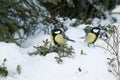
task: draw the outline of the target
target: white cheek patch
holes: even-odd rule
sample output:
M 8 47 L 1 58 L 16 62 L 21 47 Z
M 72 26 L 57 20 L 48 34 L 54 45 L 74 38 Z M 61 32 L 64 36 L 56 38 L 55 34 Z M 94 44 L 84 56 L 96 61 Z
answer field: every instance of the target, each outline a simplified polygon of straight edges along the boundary
M 93 32 L 98 33 L 100 31 L 98 29 L 94 29 Z
M 56 31 L 53 33 L 58 34 L 60 33 L 60 31 Z

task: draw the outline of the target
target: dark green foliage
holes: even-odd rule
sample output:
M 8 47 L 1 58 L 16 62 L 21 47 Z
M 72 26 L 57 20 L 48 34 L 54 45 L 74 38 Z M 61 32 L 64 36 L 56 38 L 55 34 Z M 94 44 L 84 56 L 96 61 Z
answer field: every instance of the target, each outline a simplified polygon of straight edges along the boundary
M 17 41 L 16 40 L 14 37 L 16 33 L 19 35 L 19 38 L 23 39 L 21 38 L 25 35 L 29 36 L 27 35 L 33 34 L 36 29 L 38 28 L 37 25 L 39 23 L 40 23 L 39 17 L 43 14 L 44 14 L 44 10 L 43 12 L 41 8 L 40 10 L 39 3 L 38 5 L 33 2 L 34 1 L 24 0 L 0 0 L 0 6 L 1 4 L 0 9 L 0 41 L 13 42 Z M 18 31 L 21 30 L 24 32 L 22 34 Z
M 98 17 L 100 18 L 102 16 L 104 18 L 106 18 L 106 14 L 105 16 L 104 11 L 110 11 L 114 8 L 117 3 L 117 0 L 112 1 L 114 0 L 68 0 L 70 1 L 66 0 L 47 0 L 43 1 L 45 0 L 40 0 L 43 5 L 48 9 L 52 16 L 57 16 L 59 15 L 63 17 L 76 18 L 82 19 L 85 20 L 89 18 Z
M 21 66 L 19 65 L 18 64 L 16 70 L 18 74 L 21 74 Z
M 90 32 L 91 32 L 92 26 L 86 26 L 83 30 L 85 31 L 86 35 Z
M 48 3 L 46 2 L 53 3 L 54 5 L 58 5 L 59 2 L 61 2 L 61 0 L 38 0 L 44 3 Z
M 58 48 L 57 46 L 58 49 L 58 53 L 57 51 L 58 54 L 58 57 L 55 57 L 55 58 L 57 62 L 58 64 L 59 62 L 59 64 L 63 62 L 62 58 L 65 57 L 71 57 L 73 55 L 74 51 L 74 50 L 72 46 L 68 47 L 69 46 L 65 45 Z
M 56 16 L 65 17 L 64 20 L 66 17 L 73 18 L 77 18 L 82 19 L 84 20 L 89 18 L 105 16 L 106 15 L 102 12 L 108 9 L 109 10 L 113 9 L 116 3 L 116 0 L 114 1 L 110 0 L 102 1 L 104 0 L 99 0 L 91 2 L 88 0 L 37 0 L 33 1 L 27 0 L 0 0 L 0 37 L 0 41 L 11 42 L 16 42 L 16 40 L 19 40 L 24 38 L 29 35 L 34 34 L 35 31 L 38 30 L 39 27 L 40 31 L 44 31 L 44 33 L 49 33 L 51 29 L 52 28 L 57 27 L 62 28 L 65 32 L 67 29 L 67 27 L 61 22 L 56 18 Z M 47 11 L 43 9 L 43 7 L 41 9 L 41 5 L 43 6 L 48 9 L 48 10 L 51 14 L 51 17 Z M 72 25 L 75 26 L 79 25 L 79 20 L 78 20 Z M 42 26 L 38 26 L 38 24 L 42 24 Z M 20 37 L 15 38 L 16 35 Z M 22 31 L 23 33 L 21 34 L 20 32 Z M 100 9 L 96 8 L 99 7 L 100 7 Z M 104 7 L 101 7 L 102 6 Z M 89 23 L 89 20 L 88 21 Z
M 115 59 L 113 58 L 107 58 L 108 62 L 108 64 L 112 67 L 116 66 L 114 64 Z
M 61 57 L 55 57 L 56 60 L 58 64 L 62 63 L 63 61 Z
M 5 67 L 1 67 L 0 65 L 0 76 L 4 76 L 4 77 L 8 75 L 7 67 L 3 66 Z
M 86 54 L 82 49 L 80 52 L 81 55 L 86 55 Z
M 2 64 L 0 67 L 0 76 L 3 76 L 4 77 L 8 75 L 7 66 L 6 68 L 5 63 L 7 60 L 5 57 Z
M 59 20 L 57 16 L 57 18 L 53 17 L 45 16 L 43 22 L 44 25 L 47 25 L 46 29 L 43 31 L 47 33 L 48 32 L 50 32 L 50 30 L 51 29 L 58 28 L 60 28 L 64 30 L 64 32 L 68 29 L 67 26 L 63 25 L 65 24 Z M 50 28 L 49 30 L 48 26 L 52 24 L 51 28 Z M 69 18 L 63 18 L 64 21 Z M 47 29 L 48 31 L 46 31 Z
M 39 46 L 34 46 L 34 48 L 38 49 L 34 52 L 28 54 L 31 55 L 39 55 L 37 54 L 44 56 L 53 51 L 56 52 L 57 52 L 57 48 L 56 48 L 53 46 L 52 45 L 48 40 L 48 39 L 44 41 L 43 40 L 43 45 Z
M 64 47 L 63 45 L 63 48 L 61 52 L 62 53 L 64 54 L 60 56 L 64 57 L 68 57 L 71 56 L 74 52 L 74 50 L 72 46 L 68 47 L 70 46 L 65 45 Z
M 81 24 L 83 23 L 83 21 L 78 19 L 76 19 L 76 21 L 74 23 L 70 24 L 72 27 L 76 27 Z
M 8 76 L 8 72 L 9 73 L 7 69 L 7 65 L 6 67 L 5 63 L 7 60 L 8 59 L 4 58 L 2 64 L 0 66 L 0 77 L 4 77 Z M 19 65 L 17 65 L 16 70 L 18 74 L 21 74 L 21 66 Z
M 64 55 L 60 55 L 62 56 L 65 57 L 66 56 L 72 55 L 72 53 L 75 53 L 73 51 L 74 50 L 71 45 L 69 48 L 68 46 L 62 46 L 62 48 L 60 49 L 60 47 L 57 46 L 53 46 L 50 41 L 48 41 L 48 39 L 46 39 L 45 41 L 43 41 L 43 45 L 40 46 L 34 46 L 34 48 L 36 48 L 38 50 L 34 52 L 31 53 L 29 53 L 29 55 L 36 55 L 39 54 L 39 55 L 42 55 L 44 56 L 50 53 L 55 52 L 58 53 L 61 52 L 61 53 L 65 53 Z M 60 51 L 61 50 L 61 51 Z
M 34 48 L 38 49 L 34 52 L 28 54 L 32 56 L 33 55 L 39 55 L 37 54 L 44 56 L 45 56 L 50 53 L 55 52 L 58 54 L 58 55 L 59 56 L 54 58 L 56 59 L 58 63 L 62 62 L 61 58 L 65 57 L 69 57 L 72 56 L 73 52 L 74 54 L 74 50 L 72 46 L 68 47 L 67 45 L 59 47 L 58 46 L 54 46 L 50 43 L 52 42 L 47 41 L 49 40 L 47 38 L 44 42 L 43 40 L 43 45 L 39 46 L 34 46 Z
M 74 9 L 73 10 L 73 5 L 71 4 L 72 2 L 69 4 L 70 3 L 65 0 L 61 0 L 56 2 L 58 3 L 56 4 L 53 3 L 57 1 L 56 0 L 51 1 L 53 2 L 48 1 L 46 2 L 42 2 L 43 5 L 48 9 L 52 16 L 58 16 L 59 15 L 65 17 L 70 17 L 71 19 L 73 15 L 71 14 Z M 42 1 L 43 0 L 41 0 L 41 1 Z M 72 1 L 73 0 L 71 0 L 71 1 Z M 68 15 L 69 15 L 70 16 L 68 16 Z
M 104 0 L 93 0 L 91 3 L 90 0 L 37 0 L 33 1 L 27 0 L 0 0 L 0 37 L 0 41 L 11 42 L 16 42 L 16 40 L 19 40 L 24 38 L 29 35 L 34 34 L 35 31 L 38 30 L 39 27 L 40 31 L 44 31 L 44 33 L 49 33 L 52 27 L 52 29 L 55 27 L 63 28 L 64 31 L 68 30 L 67 29 L 67 27 L 61 22 L 56 18 L 56 16 L 74 18 L 74 17 L 77 18 L 85 20 L 86 19 L 95 17 L 99 17 L 103 16 L 106 17 L 106 15 L 102 12 L 108 9 L 109 10 L 113 9 L 116 3 L 116 1 L 108 0 L 102 1 Z M 47 11 L 43 9 L 43 7 L 41 9 L 41 5 L 43 6 L 48 9 L 48 10 L 51 14 L 51 17 Z M 79 24 L 79 20 L 77 20 L 73 26 L 77 26 Z M 42 24 L 42 26 L 38 26 L 38 24 Z M 21 35 L 20 31 L 24 31 L 23 32 Z M 16 35 L 20 37 L 15 38 Z M 99 9 L 97 8 L 100 7 Z

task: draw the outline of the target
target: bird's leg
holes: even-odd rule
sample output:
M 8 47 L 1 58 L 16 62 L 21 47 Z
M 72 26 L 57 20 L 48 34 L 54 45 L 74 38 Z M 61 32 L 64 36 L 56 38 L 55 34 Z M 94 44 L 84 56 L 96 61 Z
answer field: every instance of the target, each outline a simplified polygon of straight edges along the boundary
M 59 49 L 58 54 L 59 57 L 62 57 L 62 46 L 59 46 L 58 49 Z
M 58 47 L 59 52 L 58 50 L 58 55 L 60 58 L 61 54 L 61 47 Z
M 88 47 L 93 47 L 94 49 L 95 45 L 94 43 L 92 44 L 87 44 Z
M 64 56 L 64 46 L 60 46 L 59 49 L 59 56 L 62 57 Z
M 93 48 L 95 48 L 95 44 L 93 44 Z
M 90 47 L 90 44 L 88 42 L 87 46 Z
M 65 56 L 64 53 L 64 46 L 61 46 L 62 54 L 63 58 Z

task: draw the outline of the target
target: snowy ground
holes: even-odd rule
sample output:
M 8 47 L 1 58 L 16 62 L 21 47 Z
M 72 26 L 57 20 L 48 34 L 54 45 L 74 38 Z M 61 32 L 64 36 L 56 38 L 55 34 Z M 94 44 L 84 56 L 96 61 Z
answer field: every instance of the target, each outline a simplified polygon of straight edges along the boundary
M 80 24 L 79 27 L 76 28 L 70 27 L 69 23 L 73 22 L 71 21 L 73 20 L 69 20 L 65 22 L 69 29 L 68 30 L 66 33 L 67 36 L 69 36 L 69 38 L 73 39 L 77 42 L 73 43 L 74 42 L 68 42 L 68 45 L 72 45 L 75 50 L 75 52 L 74 57 L 70 58 L 63 58 L 63 62 L 62 64 L 58 64 L 54 58 L 57 54 L 55 53 L 48 54 L 48 55 L 44 57 L 42 56 L 37 55 L 35 56 L 29 56 L 28 53 L 31 52 L 35 51 L 35 48 L 34 50 L 33 46 L 42 45 L 42 41 L 48 39 L 50 40 L 48 35 L 39 34 L 38 36 L 29 38 L 24 44 L 25 48 L 20 47 L 13 43 L 10 43 L 0 42 L 0 65 L 1 65 L 4 58 L 8 59 L 7 60 L 5 64 L 7 66 L 8 70 L 9 73 L 7 77 L 0 77 L 0 80 L 117 80 L 116 77 L 109 72 L 108 71 L 108 62 L 107 58 L 111 57 L 110 56 L 110 54 L 104 53 L 106 52 L 102 49 L 97 47 L 88 47 L 84 41 L 84 39 L 79 38 L 82 37 L 85 35 L 83 28 L 87 25 L 83 24 Z M 16 71 L 17 64 L 21 66 L 21 74 L 19 75 Z M 97 45 L 101 45 L 101 46 L 105 45 L 102 40 L 98 40 L 95 44 Z M 100 22 L 103 24 L 110 22 L 109 20 L 103 21 Z M 86 55 L 81 55 L 80 52 L 82 49 Z M 116 24 L 119 25 L 120 20 L 116 17 L 118 20 Z M 120 18 L 120 15 L 117 14 L 118 17 L 119 16 Z M 112 15 L 115 17 L 116 15 Z M 95 21 L 92 23 L 96 23 Z M 119 9 L 120 9 L 120 8 L 118 5 Z M 78 70 L 81 69 L 81 71 Z

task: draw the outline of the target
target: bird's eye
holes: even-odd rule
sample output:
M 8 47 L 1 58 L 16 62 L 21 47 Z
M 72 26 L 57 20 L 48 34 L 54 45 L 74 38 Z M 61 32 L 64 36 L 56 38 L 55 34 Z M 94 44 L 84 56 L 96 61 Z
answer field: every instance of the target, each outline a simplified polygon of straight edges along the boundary
M 60 33 L 60 31 L 56 31 L 53 33 L 58 34 Z

